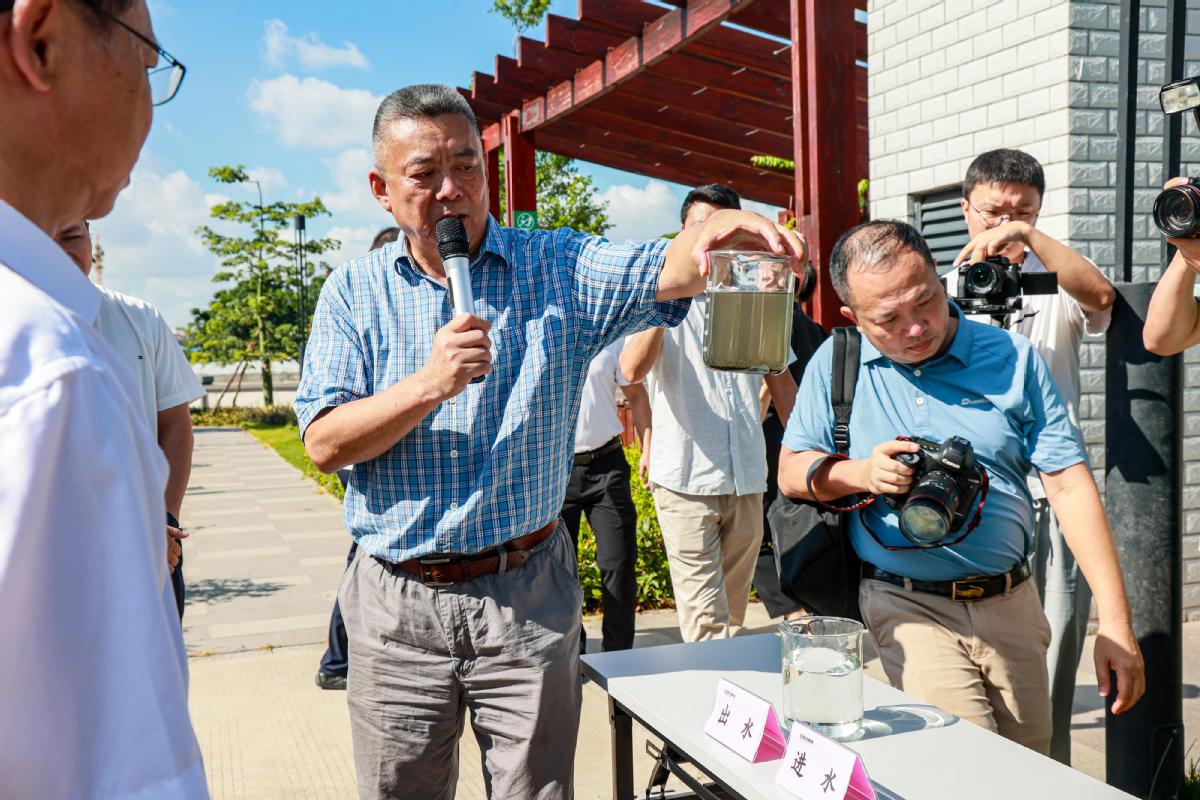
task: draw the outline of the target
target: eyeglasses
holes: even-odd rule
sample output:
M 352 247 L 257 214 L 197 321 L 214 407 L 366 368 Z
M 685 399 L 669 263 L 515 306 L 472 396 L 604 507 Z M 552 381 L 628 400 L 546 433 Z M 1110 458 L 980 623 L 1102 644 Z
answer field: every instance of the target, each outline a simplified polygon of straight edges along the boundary
M 155 42 L 120 19 L 89 0 L 81 0 L 92 11 L 104 17 L 124 29 L 156 52 L 158 56 L 158 64 L 147 68 L 147 76 L 151 93 L 152 105 L 159 106 L 168 102 L 176 96 L 186 73 L 186 67 L 167 52 Z M 3 11 L 4 0 L 0 0 L 0 11 Z
M 989 228 L 996 227 L 1010 221 L 1032 222 L 1037 219 L 1039 211 L 1010 212 L 1006 214 L 996 215 L 988 212 L 984 212 L 977 208 L 968 200 L 967 203 L 968 207 L 976 213 L 985 226 Z

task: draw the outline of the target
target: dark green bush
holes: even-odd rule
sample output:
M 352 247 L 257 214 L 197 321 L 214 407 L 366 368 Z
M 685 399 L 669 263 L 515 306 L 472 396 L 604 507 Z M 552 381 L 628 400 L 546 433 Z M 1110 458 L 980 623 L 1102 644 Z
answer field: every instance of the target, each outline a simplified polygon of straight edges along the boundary
M 625 456 L 631 467 L 631 489 L 638 516 L 637 545 L 637 602 L 639 610 L 675 607 L 667 559 L 651 493 L 643 487 L 636 471 L 640 455 L 636 446 L 625 449 Z M 601 584 L 599 570 L 595 562 L 595 538 L 585 519 L 581 526 L 579 542 L 579 573 L 583 590 L 585 611 L 599 610 L 601 599 Z

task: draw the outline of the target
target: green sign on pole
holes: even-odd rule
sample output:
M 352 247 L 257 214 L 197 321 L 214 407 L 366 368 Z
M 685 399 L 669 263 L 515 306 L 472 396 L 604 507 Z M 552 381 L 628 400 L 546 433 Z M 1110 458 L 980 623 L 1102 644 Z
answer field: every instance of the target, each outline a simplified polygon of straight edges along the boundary
M 538 216 L 536 211 L 514 211 L 514 227 L 521 230 L 533 230 L 538 228 Z

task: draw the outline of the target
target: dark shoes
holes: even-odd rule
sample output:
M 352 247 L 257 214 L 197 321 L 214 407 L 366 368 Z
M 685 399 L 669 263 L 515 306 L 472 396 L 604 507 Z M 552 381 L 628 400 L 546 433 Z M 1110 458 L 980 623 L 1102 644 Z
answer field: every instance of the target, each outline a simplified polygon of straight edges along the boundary
M 318 687 L 325 690 L 345 690 L 347 683 L 346 677 L 338 675 L 319 672 L 316 675 L 315 682 Z

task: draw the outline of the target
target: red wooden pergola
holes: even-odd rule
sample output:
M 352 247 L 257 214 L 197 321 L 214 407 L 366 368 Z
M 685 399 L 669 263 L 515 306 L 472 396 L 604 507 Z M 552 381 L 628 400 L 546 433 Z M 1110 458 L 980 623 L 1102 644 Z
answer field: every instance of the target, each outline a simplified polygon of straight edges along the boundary
M 497 55 L 494 74 L 473 73 L 470 89 L 460 89 L 478 116 L 489 157 L 493 213 L 499 215 L 499 151 L 504 148 L 508 224 L 513 224 L 513 212 L 536 209 L 534 150 L 539 149 L 685 185 L 722 182 L 747 198 L 788 208 L 806 234 L 822 279 L 812 307 L 813 316 L 826 327 L 837 323 L 839 305 L 823 269 L 837 236 L 860 219 L 856 183 L 867 175 L 866 87 L 866 27 L 855 18 L 866 0 L 676 0 L 665 5 L 634 0 L 580 0 L 577 20 L 549 14 L 545 41 L 519 38 L 516 59 Z M 755 154 L 788 158 L 797 164 L 794 176 L 752 166 Z

